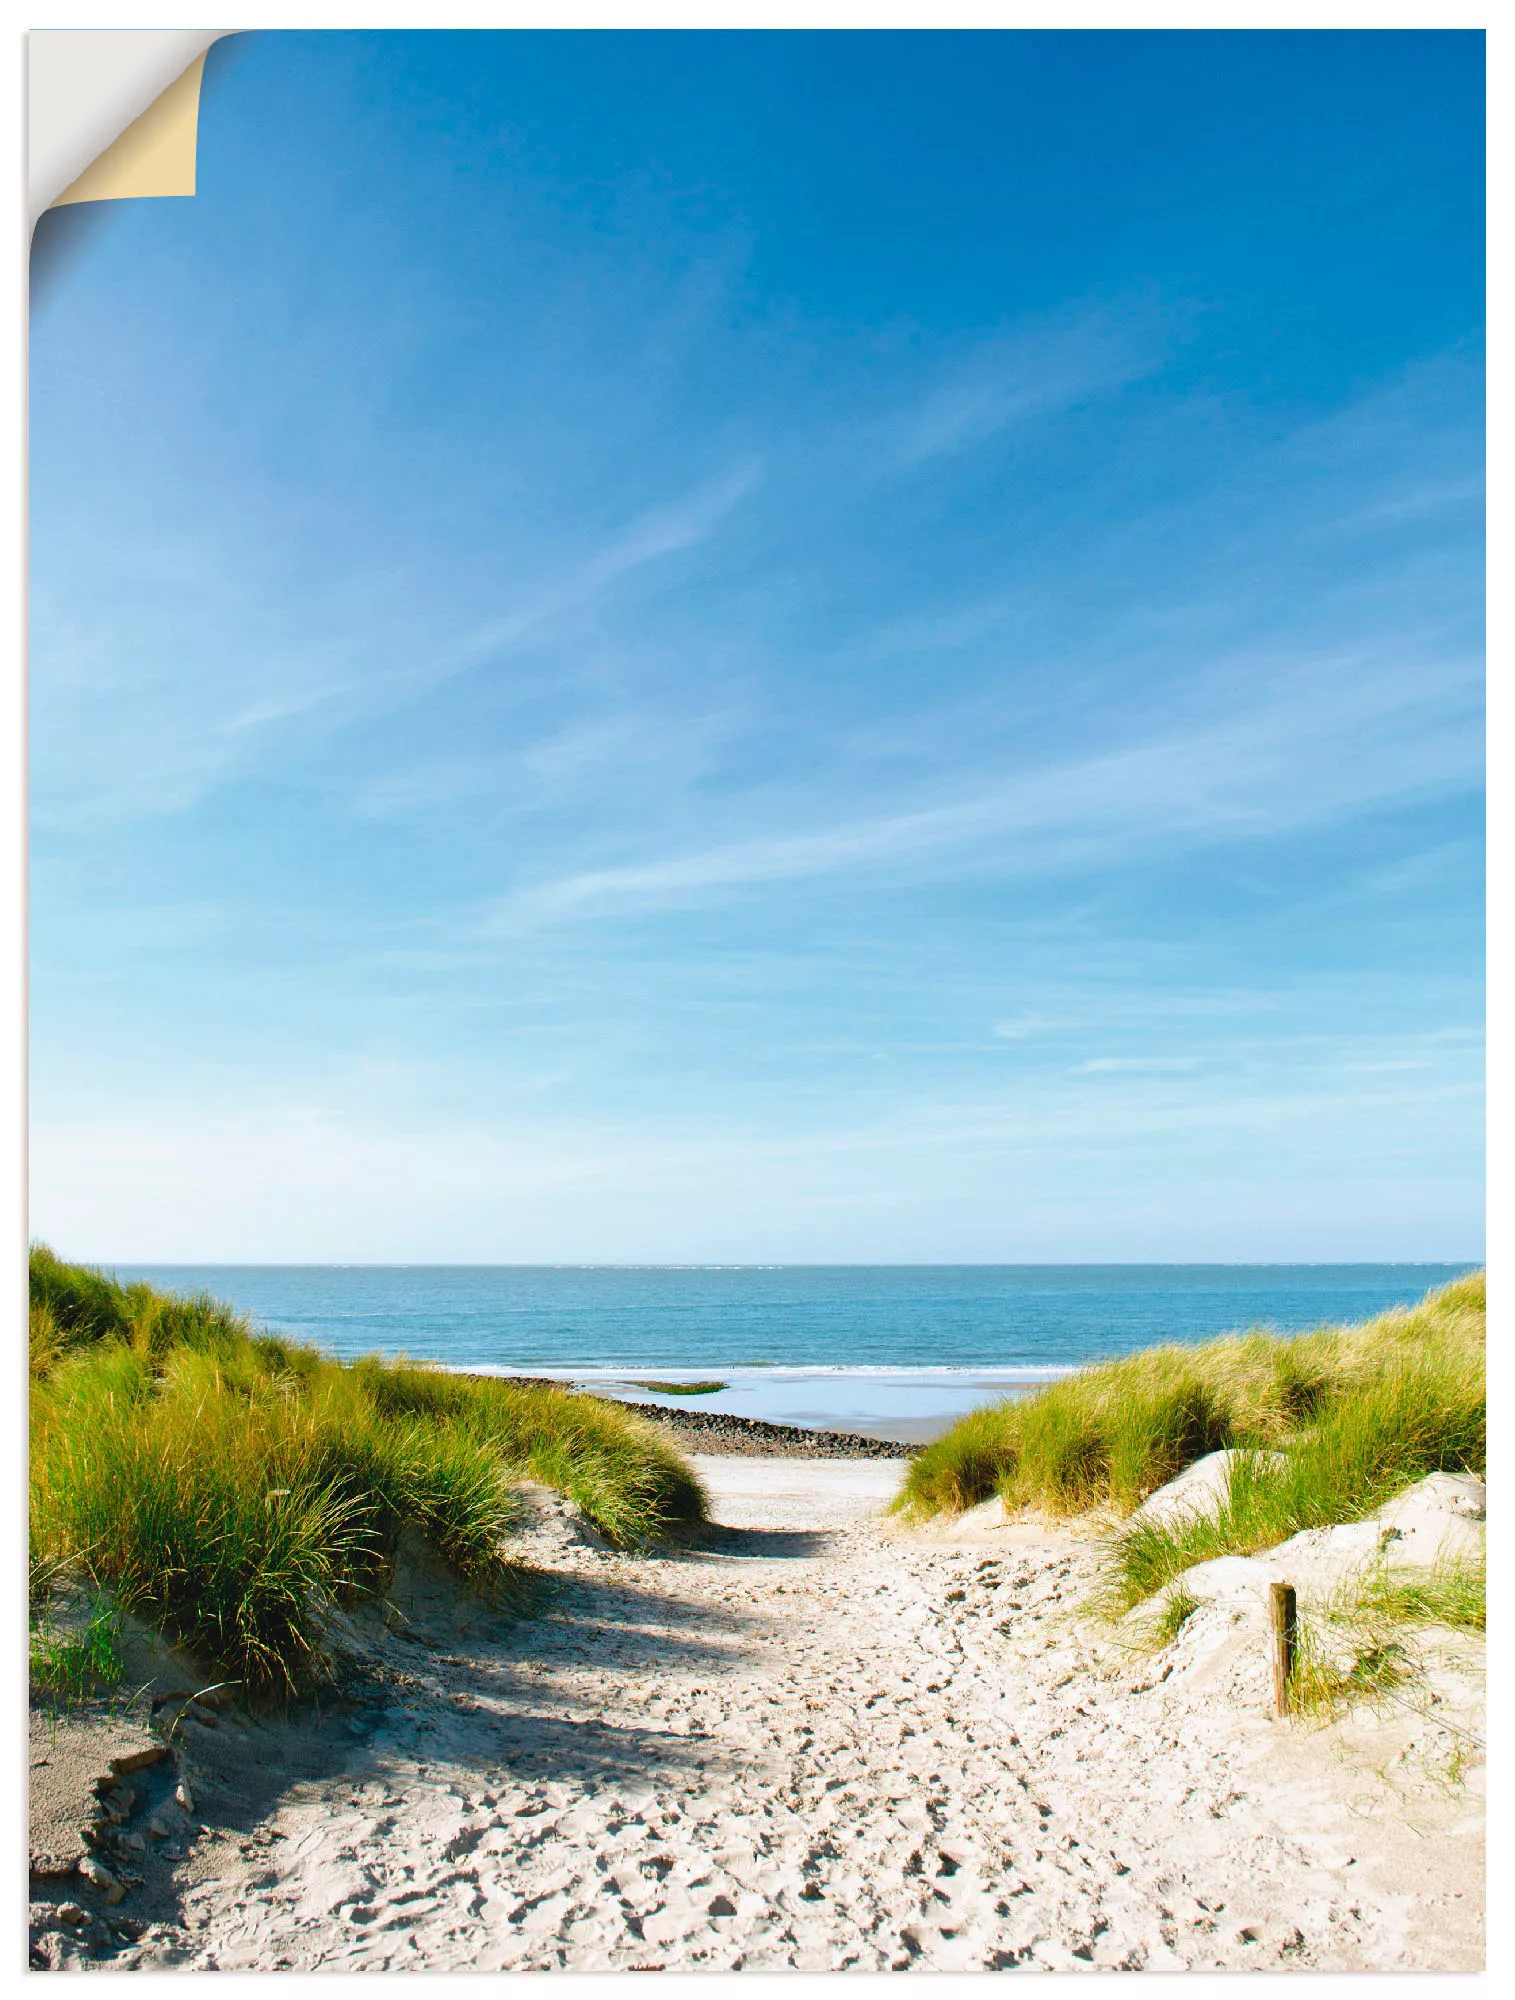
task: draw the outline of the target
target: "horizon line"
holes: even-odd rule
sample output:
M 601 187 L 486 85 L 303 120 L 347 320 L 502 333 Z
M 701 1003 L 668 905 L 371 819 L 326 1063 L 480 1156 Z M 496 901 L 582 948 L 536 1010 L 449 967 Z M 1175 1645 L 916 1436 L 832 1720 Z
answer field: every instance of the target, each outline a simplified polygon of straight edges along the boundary
M 211 1269 L 511 1270 L 693 1271 L 1014 1269 L 1029 1270 L 1202 1269 L 1409 1269 L 1483 1266 L 1487 1255 L 1465 1258 L 1372 1259 L 1368 1258 L 1177 1259 L 945 1260 L 790 1261 L 786 1260 L 664 1260 L 647 1262 L 579 1260 L 520 1261 L 386 1261 L 355 1259 L 139 1258 L 98 1259 L 98 1264 L 125 1264 L 143 1268 Z

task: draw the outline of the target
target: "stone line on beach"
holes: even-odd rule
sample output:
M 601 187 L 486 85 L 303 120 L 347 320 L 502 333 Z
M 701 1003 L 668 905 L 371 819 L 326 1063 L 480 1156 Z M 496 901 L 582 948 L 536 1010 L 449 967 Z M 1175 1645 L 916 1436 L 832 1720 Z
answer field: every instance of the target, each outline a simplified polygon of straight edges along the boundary
M 887 1467 L 704 1460 L 724 1525 L 701 1550 L 640 1560 L 586 1547 L 558 1520 L 556 1591 L 538 1618 L 472 1633 L 415 1618 L 390 1656 L 388 1702 L 346 1726 L 327 1720 L 324 1755 L 257 1807 L 235 1778 L 232 1748 L 265 1783 L 280 1740 L 270 1725 L 190 1732 L 202 1833 L 177 1895 L 123 1962 L 148 1967 L 328 1970 L 602 1968 L 1390 1967 L 1425 1962 L 1401 1895 L 1375 1893 L 1357 1859 L 1371 1831 L 1338 1808 L 1325 1784 L 1270 1764 L 1261 1660 L 1197 1691 L 1096 1640 L 1074 1614 L 1097 1571 L 1094 1549 L 1062 1537 L 990 1552 L 891 1539 L 869 1515 L 894 1481 Z
M 630 1409 L 657 1425 L 680 1447 L 711 1455 L 786 1457 L 810 1460 L 859 1459 L 897 1460 L 913 1457 L 921 1448 L 919 1444 L 858 1433 L 806 1428 L 721 1412 L 677 1408 L 619 1398 L 603 1398 L 619 1408 Z M 488 1377 L 530 1387 L 565 1386 L 552 1377 Z
M 632 1403 L 626 1405 L 664 1429 L 681 1448 L 709 1455 L 780 1457 L 808 1460 L 901 1460 L 913 1457 L 922 1448 L 917 1444 L 886 1438 L 823 1429 L 812 1430 L 724 1413 L 669 1409 L 659 1405 Z

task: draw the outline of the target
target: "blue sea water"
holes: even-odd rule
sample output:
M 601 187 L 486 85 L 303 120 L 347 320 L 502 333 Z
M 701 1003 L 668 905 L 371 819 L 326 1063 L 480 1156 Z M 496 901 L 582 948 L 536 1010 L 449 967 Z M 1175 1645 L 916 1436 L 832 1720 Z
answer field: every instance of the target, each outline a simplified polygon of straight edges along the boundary
M 1196 1341 L 1252 1325 L 1287 1331 L 1360 1318 L 1418 1297 L 1473 1265 L 1336 1265 L 722 1267 L 118 1266 L 118 1274 L 179 1291 L 210 1290 L 270 1329 L 309 1341 L 340 1357 L 401 1353 L 460 1369 L 552 1375 L 613 1394 L 802 1424 L 864 1429 L 905 1437 L 928 1436 L 961 1411 L 1086 1363 L 1165 1340 Z M 661 1380 L 720 1379 L 723 1392 L 673 1400 L 640 1386 L 639 1375 Z

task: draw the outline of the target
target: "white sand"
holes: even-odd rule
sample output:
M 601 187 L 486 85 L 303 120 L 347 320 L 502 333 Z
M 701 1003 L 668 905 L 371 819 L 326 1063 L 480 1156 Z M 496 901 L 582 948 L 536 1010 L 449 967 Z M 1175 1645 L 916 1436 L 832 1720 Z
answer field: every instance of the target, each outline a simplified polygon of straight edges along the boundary
M 841 1528 L 867 1518 L 884 1509 L 898 1491 L 905 1465 L 897 1460 L 820 1460 L 694 1456 L 690 1460 L 713 1498 L 715 1519 L 729 1527 L 826 1529 Z
M 416 1584 L 413 1637 L 387 1648 L 408 1678 L 370 1726 L 328 1720 L 316 1758 L 270 1725 L 188 1729 L 197 1812 L 207 1828 L 185 1863 L 175 1897 L 126 1962 L 152 1967 L 301 1969 L 1225 1967 L 1470 1967 L 1481 1963 L 1480 1807 L 1470 1783 L 1434 1785 L 1427 1774 L 1456 1740 L 1439 1721 L 1401 1715 L 1315 1732 L 1268 1719 L 1263 1651 L 1235 1606 L 1207 1606 L 1164 1655 L 1133 1655 L 1075 1613 L 1098 1563 L 1090 1544 L 1017 1529 L 956 1542 L 903 1536 L 870 1518 L 898 1482 L 897 1463 L 720 1458 L 699 1460 L 725 1530 L 698 1552 L 647 1560 L 615 1555 L 576 1541 L 562 1505 L 545 1507 L 537 1550 L 565 1579 L 542 1615 L 513 1624 L 459 1615 Z

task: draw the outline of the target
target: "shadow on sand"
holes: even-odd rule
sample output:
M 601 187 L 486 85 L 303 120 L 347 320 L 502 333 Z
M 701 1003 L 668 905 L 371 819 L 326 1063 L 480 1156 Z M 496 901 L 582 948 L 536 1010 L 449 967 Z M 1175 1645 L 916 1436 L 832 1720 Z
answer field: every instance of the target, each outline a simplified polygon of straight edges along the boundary
M 213 1729 L 186 1722 L 175 1749 L 193 1804 L 179 1836 L 134 1850 L 130 1870 L 140 1880 L 120 1912 L 128 1932 L 145 1924 L 185 1934 L 165 1955 L 185 1962 L 199 1948 L 186 1923 L 185 1894 L 192 1881 L 224 1873 L 229 1879 L 264 1861 L 283 1873 L 282 1834 L 268 1822 L 290 1795 L 317 1790 L 339 1812 L 362 1811 L 380 1822 L 405 1812 L 405 1773 L 435 1761 L 466 1809 L 488 1814 L 500 1793 L 549 1781 L 604 1795 L 707 1775 L 711 1781 L 737 1775 L 728 1753 L 710 1736 L 657 1723 L 603 1721 L 543 1686 L 540 1676 L 589 1663 L 611 1680 L 670 1666 L 716 1666 L 734 1660 L 771 1622 L 739 1606 L 692 1602 L 658 1588 L 654 1564 L 642 1575 L 575 1573 L 544 1576 L 531 1614 L 496 1611 L 435 1574 L 410 1596 L 397 1628 L 386 1630 L 375 1611 L 363 1620 L 374 1644 L 323 1696 L 259 1715 L 226 1715 Z M 819 1553 L 829 1537 L 808 1531 L 716 1529 L 677 1563 L 732 1556 L 801 1557 Z M 107 1964 L 129 1941 L 117 1936 L 91 1955 Z M 153 1792 L 165 1795 L 172 1780 L 166 1767 Z

